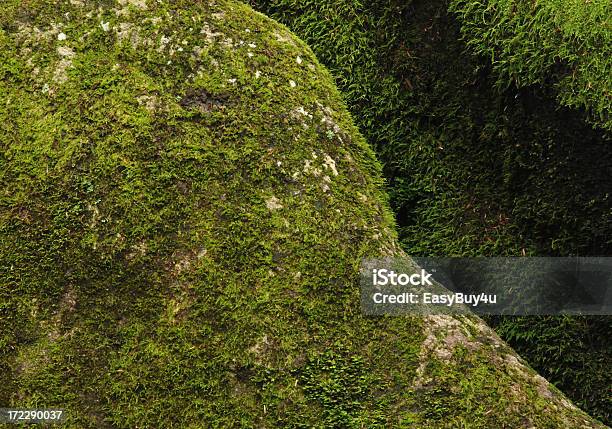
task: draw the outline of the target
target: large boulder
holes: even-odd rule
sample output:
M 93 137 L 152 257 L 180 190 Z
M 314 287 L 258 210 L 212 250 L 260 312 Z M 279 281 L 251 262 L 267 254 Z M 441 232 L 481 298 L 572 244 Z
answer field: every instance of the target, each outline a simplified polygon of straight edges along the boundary
M 601 427 L 527 366 L 476 317 L 363 317 L 359 307 L 358 270 L 362 257 L 400 254 L 376 158 L 353 124 L 330 77 L 306 45 L 281 26 L 235 1 L 108 0 L 103 2 L 31 0 L 7 0 L 0 7 L 0 374 L 0 404 L 9 407 L 64 407 L 64 427 L 126 428 L 131 427 L 483 427 Z

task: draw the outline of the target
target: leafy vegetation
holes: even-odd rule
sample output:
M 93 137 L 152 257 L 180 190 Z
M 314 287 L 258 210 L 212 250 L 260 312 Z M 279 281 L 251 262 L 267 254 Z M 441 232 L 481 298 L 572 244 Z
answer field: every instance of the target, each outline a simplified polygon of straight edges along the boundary
M 612 383 L 610 372 L 606 371 L 612 354 L 612 347 L 609 340 L 611 325 L 609 317 L 564 317 L 543 317 L 503 318 L 490 320 L 500 335 L 512 344 L 514 349 L 535 367 L 540 369 L 541 374 L 554 384 L 562 387 L 566 394 L 596 417 L 605 422 L 611 422 L 612 397 L 601 389 Z
M 510 86 L 524 87 L 536 84 L 551 87 L 562 105 L 583 110 L 594 124 L 608 131 L 612 130 L 612 5 L 608 0 L 548 0 L 535 2 L 515 0 L 488 0 L 480 2 L 465 0 L 452 0 L 450 9 L 459 17 L 463 34 L 469 47 L 476 53 L 488 59 L 497 77 L 498 86 L 506 88 Z
M 579 112 L 559 108 L 544 89 L 534 86 L 520 89 L 512 87 L 501 93 L 495 88 L 496 79 L 487 63 L 466 53 L 466 45 L 461 39 L 460 26 L 447 11 L 448 2 L 360 2 L 349 0 L 305 1 L 272 0 L 251 2 L 262 10 L 284 23 L 306 40 L 334 76 L 361 131 L 375 147 L 383 164 L 404 247 L 412 254 L 501 255 L 538 254 L 542 255 L 603 254 L 611 248 L 610 228 L 611 150 L 604 134 L 585 125 Z

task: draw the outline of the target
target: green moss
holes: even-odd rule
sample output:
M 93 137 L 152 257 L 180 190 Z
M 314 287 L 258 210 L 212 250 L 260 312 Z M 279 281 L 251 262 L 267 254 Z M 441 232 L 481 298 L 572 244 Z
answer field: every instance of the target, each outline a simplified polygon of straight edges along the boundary
M 414 385 L 423 350 L 423 321 L 415 318 L 364 318 L 359 311 L 358 267 L 362 257 L 399 254 L 393 219 L 388 209 L 378 162 L 353 123 L 331 78 L 306 45 L 281 26 L 235 1 L 199 2 L 110 1 L 95 3 L 9 0 L 2 5 L 0 55 L 3 60 L 0 101 L 0 368 L 10 381 L 0 384 L 0 403 L 10 407 L 61 407 L 67 411 L 63 427 L 298 427 L 395 426 L 415 408 Z M 530 400 L 518 404 L 520 415 L 539 412 Z M 565 411 L 557 419 L 566 423 Z
M 526 82 L 527 72 L 538 63 L 528 61 L 528 53 L 554 62 L 549 49 L 570 51 L 582 42 L 593 66 L 576 57 L 572 67 L 588 68 L 597 83 L 588 94 L 609 83 L 608 73 L 600 67 L 609 64 L 604 46 L 596 45 L 611 34 L 605 26 L 588 28 L 583 23 L 606 20 L 604 1 L 581 6 L 574 2 L 560 14 L 551 14 L 552 7 L 560 8 L 562 2 L 420 1 L 361 2 L 352 0 L 254 0 L 249 2 L 282 22 L 307 41 L 324 64 L 329 67 L 359 127 L 382 160 L 402 246 L 411 255 L 462 255 L 469 256 L 536 255 L 540 256 L 605 255 L 612 251 L 610 190 L 612 186 L 612 147 L 607 133 L 584 120 L 595 108 L 559 106 L 560 90 L 580 89 L 585 76 L 578 75 L 570 87 L 552 79 L 548 70 L 539 70 L 542 80 Z M 540 333 L 538 345 L 515 344 L 541 373 L 557 372 L 555 382 L 579 404 L 602 419 L 609 414 L 606 399 L 608 395 L 607 366 L 599 358 L 590 361 L 588 374 L 570 361 L 587 362 L 593 355 L 610 357 L 604 343 L 576 349 L 563 361 L 554 356 L 557 342 L 550 340 L 558 321 L 551 324 L 551 335 L 545 334 L 535 321 L 534 328 Z M 541 32 L 515 31 L 519 22 L 533 26 L 532 14 L 508 16 L 514 3 L 517 10 L 549 10 L 539 14 Z M 490 56 L 474 56 L 472 47 L 482 49 L 505 48 L 492 65 Z M 511 69 L 521 85 L 500 81 L 504 68 Z M 553 21 L 567 31 L 567 35 L 548 39 Z M 448 11 L 449 3 L 470 9 L 465 18 Z M 552 70 L 558 78 L 569 68 L 556 64 Z M 578 331 L 570 343 L 579 342 L 585 331 Z M 518 322 L 516 327 L 529 333 L 528 323 Z M 580 26 L 570 38 L 570 28 Z M 481 12 L 491 20 L 481 21 Z M 508 8 L 492 7 L 503 3 Z
M 402 384 L 410 381 L 419 341 L 419 320 L 370 320 L 360 317 L 356 278 L 360 257 L 397 250 L 376 159 L 351 121 L 328 74 L 307 47 L 284 28 L 232 1 L 215 4 L 167 3 L 111 2 L 99 9 L 76 2 L 10 2 L 2 6 L 2 59 L 1 99 L 0 294 L 1 369 L 11 374 L 0 388 L 0 402 L 12 406 L 66 407 L 66 427 L 252 426 L 280 421 L 321 421 L 314 400 L 302 391 L 306 361 L 327 350 L 343 350 L 368 366 L 371 379 L 385 379 L 390 364 Z M 369 421 L 374 404 L 347 410 L 355 421 Z M 350 401 L 371 401 L 363 395 Z M 398 353 L 397 340 L 407 351 Z
M 537 369 L 552 383 L 567 393 L 577 405 L 581 406 L 603 422 L 611 421 L 612 398 L 602 387 L 612 384 L 612 374 L 606 370 L 612 349 L 608 339 L 612 327 L 612 323 L 609 317 L 571 317 L 505 318 L 490 320 L 503 338 L 512 343 L 514 349 Z
M 412 255 L 569 255 L 608 254 L 610 249 L 610 169 L 612 153 L 605 134 L 585 124 L 582 112 L 560 108 L 547 89 L 533 85 L 519 89 L 513 86 L 502 92 L 495 84 L 497 77 L 488 63 L 469 54 L 467 42 L 461 40 L 461 29 L 445 0 L 429 2 L 396 1 L 387 3 L 346 0 L 307 1 L 281 0 L 256 1 L 252 4 L 284 23 L 310 44 L 319 58 L 332 72 L 362 132 L 375 148 L 383 164 L 403 246 Z M 598 80 L 608 79 L 604 72 Z
M 483 339 L 482 324 L 474 320 L 464 320 L 462 324 L 428 318 L 428 336 L 442 336 L 442 341 L 431 347 L 425 347 L 413 393 L 415 406 L 409 420 L 403 423 L 405 427 L 451 428 L 532 427 L 544 428 L 577 427 L 587 423 L 578 408 L 570 409 L 562 418 L 558 411 L 563 405 L 555 399 L 558 391 L 531 369 L 524 367 L 507 347 L 494 338 Z M 521 412 L 519 403 L 528 402 L 533 411 L 528 415 Z
M 587 112 L 594 125 L 610 131 L 612 127 L 611 110 L 612 112 L 610 69 L 612 65 L 612 37 L 611 24 L 612 8 L 608 0 L 587 1 L 549 0 L 534 2 L 507 0 L 496 0 L 481 2 L 453 0 L 450 9 L 456 13 L 462 24 L 462 32 L 472 50 L 490 61 L 498 77 L 498 84 L 505 87 L 512 85 L 523 87 L 535 84 L 543 84 L 553 88 L 560 103 L 565 106 L 581 108 Z

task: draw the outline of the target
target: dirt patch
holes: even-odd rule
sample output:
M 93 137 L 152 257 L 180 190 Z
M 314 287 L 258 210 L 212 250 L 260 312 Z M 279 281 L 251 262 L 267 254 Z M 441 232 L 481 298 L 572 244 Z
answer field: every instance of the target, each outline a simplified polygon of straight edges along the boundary
M 197 110 L 204 114 L 215 110 L 224 110 L 230 103 L 229 96 L 225 94 L 212 94 L 205 90 L 201 89 L 192 89 L 194 90 L 189 90 L 179 103 L 183 108 L 188 109 Z

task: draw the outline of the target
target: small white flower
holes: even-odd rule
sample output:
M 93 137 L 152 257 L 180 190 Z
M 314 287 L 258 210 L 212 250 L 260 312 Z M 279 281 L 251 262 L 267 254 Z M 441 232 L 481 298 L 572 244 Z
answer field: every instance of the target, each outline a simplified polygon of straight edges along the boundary
M 246 28 L 245 31 L 246 33 L 250 33 L 250 29 L 248 28 Z
M 110 23 L 108 22 L 103 22 L 102 20 L 101 25 L 101 26 L 104 32 L 108 32 L 110 29 Z
M 42 92 L 46 94 L 47 93 L 49 92 L 50 88 L 48 84 L 46 83 L 45 83 L 42 89 Z
M 237 80 L 238 79 L 233 78 L 232 79 L 228 79 L 228 82 L 232 84 L 235 84 Z
M 261 77 L 261 73 L 260 71 L 256 71 L 255 76 L 256 80 L 257 79 Z
M 295 81 L 291 80 L 289 81 L 290 87 L 295 88 L 297 85 Z
M 60 41 L 63 41 L 67 39 L 67 37 L 65 33 L 61 32 L 57 35 L 57 39 Z
M 302 63 L 302 60 L 300 56 L 297 56 L 296 61 L 299 65 L 300 64 Z
M 256 45 L 255 43 L 252 43 L 248 44 L 249 47 L 254 49 L 255 47 L 256 49 Z

